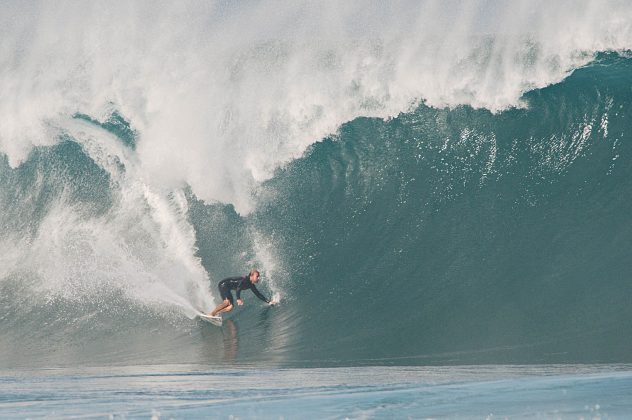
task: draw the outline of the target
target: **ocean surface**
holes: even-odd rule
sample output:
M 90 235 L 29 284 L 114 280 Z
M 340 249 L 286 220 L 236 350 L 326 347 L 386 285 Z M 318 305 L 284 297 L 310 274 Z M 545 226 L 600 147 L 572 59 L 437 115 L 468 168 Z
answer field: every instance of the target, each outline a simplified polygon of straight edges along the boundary
M 300 2 L 84 2 L 4 2 L 0 7 L 0 404 L 0 417 L 260 418 L 624 418 L 632 415 L 632 272 L 632 6 L 627 1 L 504 1 Z M 219 303 L 218 280 L 247 273 L 253 267 L 262 271 L 261 292 L 280 302 L 271 308 L 245 291 L 245 304 L 226 315 L 221 329 L 194 317 Z
M 327 419 L 350 418 L 429 418 L 490 419 L 501 418 L 612 419 L 628 417 L 632 406 L 629 397 L 632 392 L 632 366 L 609 365 L 595 366 L 581 365 L 513 366 L 385 367 L 286 369 L 210 369 L 199 366 L 182 366 L 162 365 L 158 368 L 151 366 L 135 366 L 104 368 L 25 370 L 18 372 L 0 372 L 0 417 L 5 418 L 86 418 L 222 418 L 226 419 L 247 418 L 281 419 L 286 418 L 312 418 Z

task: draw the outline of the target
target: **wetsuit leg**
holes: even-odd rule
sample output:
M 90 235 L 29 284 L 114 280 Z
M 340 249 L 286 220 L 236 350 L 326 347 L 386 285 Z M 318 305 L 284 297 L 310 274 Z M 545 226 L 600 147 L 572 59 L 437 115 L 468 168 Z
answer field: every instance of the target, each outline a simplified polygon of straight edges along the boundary
M 212 316 L 216 316 L 220 313 L 225 312 L 232 310 L 233 304 L 233 297 L 230 288 L 227 284 L 223 281 L 219 283 L 218 287 L 222 301 L 211 313 Z
M 220 282 L 218 286 L 220 294 L 221 299 L 224 300 L 228 299 L 231 305 L 234 304 L 234 300 L 230 289 L 227 285 L 222 282 Z

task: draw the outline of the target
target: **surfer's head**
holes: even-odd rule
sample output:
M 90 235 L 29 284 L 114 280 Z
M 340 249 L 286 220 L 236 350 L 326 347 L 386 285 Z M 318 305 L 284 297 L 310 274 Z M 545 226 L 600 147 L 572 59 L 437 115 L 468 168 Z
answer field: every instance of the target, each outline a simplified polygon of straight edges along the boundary
M 258 270 L 254 269 L 252 269 L 249 274 L 249 278 L 252 283 L 257 283 L 259 280 L 260 274 Z

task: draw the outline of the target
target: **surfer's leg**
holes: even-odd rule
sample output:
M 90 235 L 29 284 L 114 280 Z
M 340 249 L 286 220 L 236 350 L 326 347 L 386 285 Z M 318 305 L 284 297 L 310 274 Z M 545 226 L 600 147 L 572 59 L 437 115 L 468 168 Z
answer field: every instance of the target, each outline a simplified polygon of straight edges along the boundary
M 219 315 L 219 314 L 232 311 L 233 307 L 233 304 L 229 303 L 228 304 L 228 305 L 219 310 L 215 315 Z
M 215 316 L 220 313 L 232 311 L 233 307 L 233 297 L 229 287 L 225 285 L 223 281 L 218 284 L 220 296 L 224 301 L 219 305 L 211 312 L 211 316 Z
M 229 300 L 227 299 L 226 299 L 221 303 L 211 312 L 211 316 L 216 316 L 217 314 L 228 306 L 232 306 Z
M 218 314 L 228 312 L 230 312 L 233 308 L 233 304 L 234 300 L 231 292 L 230 289 L 224 289 L 226 290 L 222 290 L 222 297 L 224 298 L 224 302 L 225 306 L 216 313 Z
M 221 283 L 219 288 L 221 297 L 224 299 L 223 303 L 218 306 L 210 315 L 215 316 L 221 313 L 230 312 L 233 308 L 233 302 L 234 300 L 231 291 L 227 288 L 221 287 Z

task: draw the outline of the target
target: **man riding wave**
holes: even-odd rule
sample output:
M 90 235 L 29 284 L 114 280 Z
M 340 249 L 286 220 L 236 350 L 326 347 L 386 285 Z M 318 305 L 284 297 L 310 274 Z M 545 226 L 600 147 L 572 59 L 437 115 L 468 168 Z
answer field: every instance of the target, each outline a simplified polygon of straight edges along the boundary
M 241 291 L 250 289 L 258 298 L 270 305 L 277 304 L 274 300 L 267 299 L 256 287 L 255 284 L 259 282 L 260 274 L 258 270 L 252 269 L 248 275 L 241 277 L 232 277 L 224 279 L 218 283 L 220 295 L 223 300 L 210 314 L 212 316 L 218 316 L 219 314 L 232 311 L 234 304 L 233 297 L 231 291 L 236 289 L 237 304 L 241 306 L 244 302 L 241 298 Z

